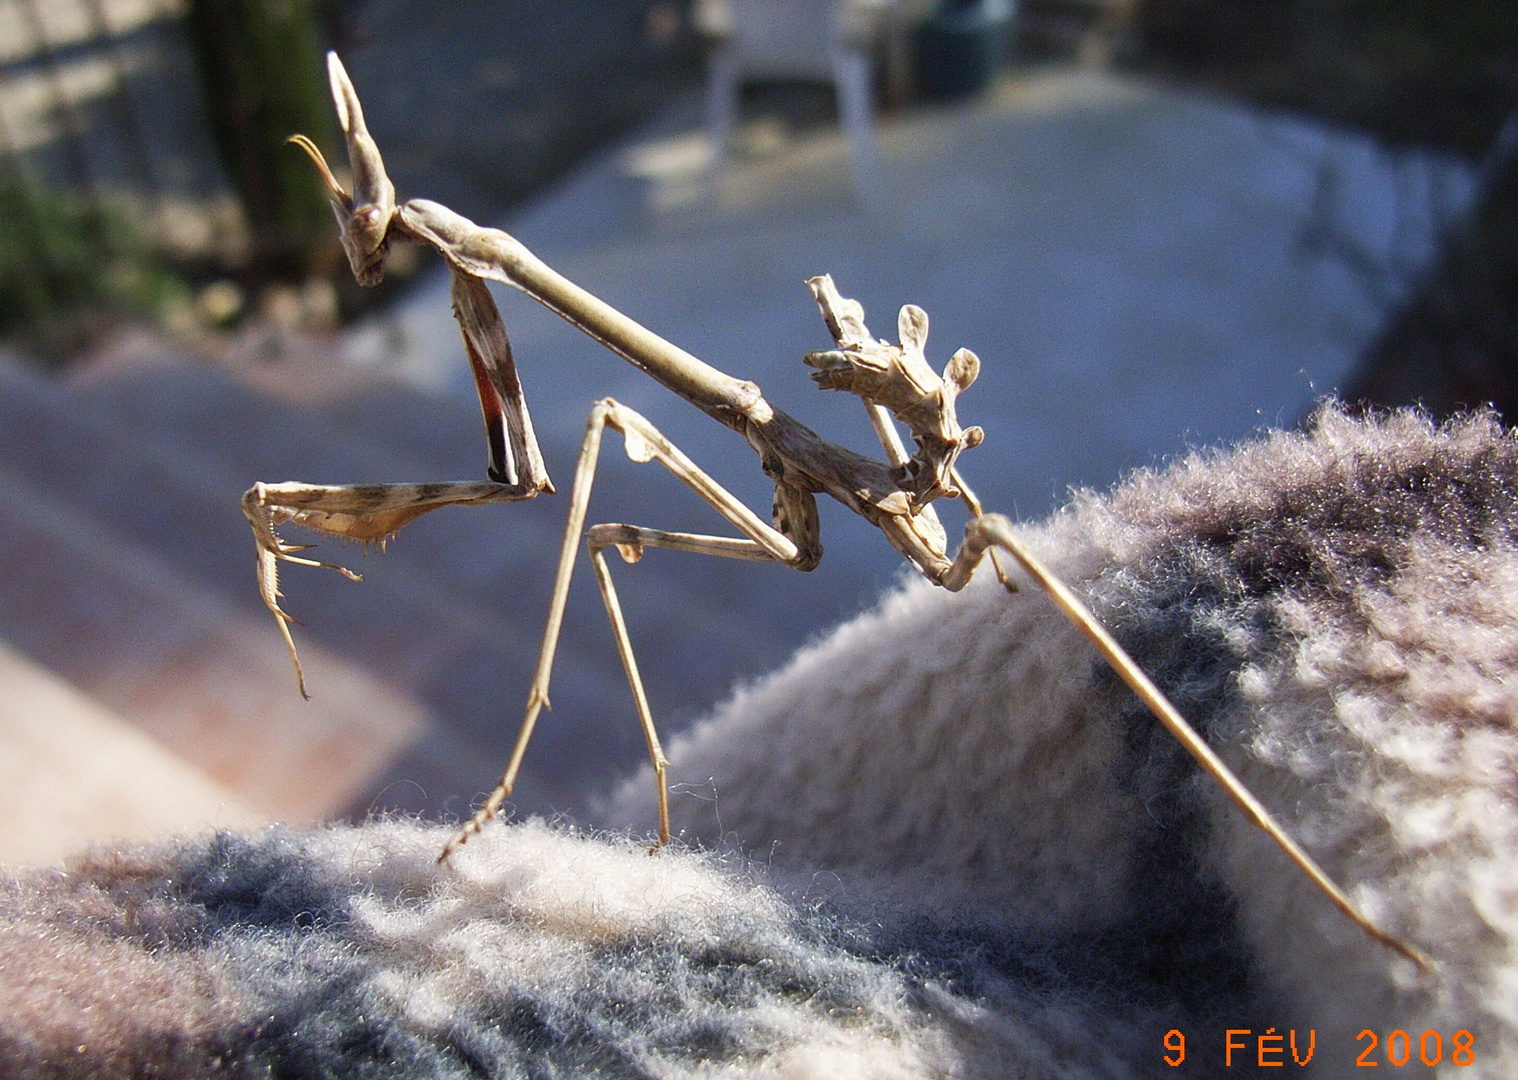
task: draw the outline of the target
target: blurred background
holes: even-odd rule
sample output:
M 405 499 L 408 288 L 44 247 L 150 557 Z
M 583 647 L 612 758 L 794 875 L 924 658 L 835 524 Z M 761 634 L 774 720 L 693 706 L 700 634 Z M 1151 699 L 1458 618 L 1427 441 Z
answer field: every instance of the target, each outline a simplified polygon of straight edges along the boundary
M 829 271 L 885 339 L 903 302 L 927 309 L 934 366 L 965 345 L 984 363 L 959 412 L 988 436 L 961 464 L 988 506 L 1028 520 L 1049 512 L 1075 486 L 1108 487 L 1129 470 L 1305 417 L 1324 394 L 1379 405 L 1518 407 L 1518 17 L 1508 0 L 741 0 L 474 0 L 0 0 L 0 819 L 0 862 L 48 861 L 90 839 L 274 819 L 301 823 L 386 810 L 465 816 L 502 767 L 528 690 L 566 507 L 563 498 L 434 514 L 406 528 L 383 556 L 327 541 L 319 554 L 364 572 L 362 585 L 294 567 L 282 579 L 313 697 L 302 702 L 278 631 L 254 591 L 254 549 L 238 500 L 254 480 L 334 483 L 482 478 L 485 453 L 471 381 L 436 258 L 398 248 L 381 287 L 361 291 L 347 274 L 323 186 L 285 136 L 300 131 L 342 160 L 321 54 L 340 51 L 401 197 L 427 197 L 515 234 L 560 271 L 681 346 L 741 378 L 827 437 L 870 453 L 872 437 L 855 401 L 814 390 L 799 357 L 829 343 L 803 280 Z M 666 739 L 899 580 L 900 559 L 864 522 L 824 505 L 824 563 L 812 574 L 659 551 L 617 574 L 653 706 Z M 634 405 L 751 507 L 767 508 L 771 489 L 741 442 L 527 299 L 497 290 L 550 472 L 565 493 L 591 401 L 609 395 Z M 583 566 L 574 587 L 552 695 L 512 804 L 519 813 L 564 813 L 600 827 L 595 800 L 642 760 L 642 742 L 599 600 Z M 590 519 L 723 532 L 717 516 L 669 476 L 605 453 Z M 712 797 L 704 778 L 676 776 L 677 797 Z

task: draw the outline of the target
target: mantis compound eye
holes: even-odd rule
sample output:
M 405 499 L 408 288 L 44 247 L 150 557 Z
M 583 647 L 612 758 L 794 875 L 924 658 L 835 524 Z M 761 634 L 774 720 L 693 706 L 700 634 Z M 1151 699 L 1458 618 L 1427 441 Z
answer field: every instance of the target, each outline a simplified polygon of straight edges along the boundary
M 362 286 L 375 286 L 383 277 L 384 263 L 389 247 L 388 230 L 391 215 L 383 213 L 376 207 L 362 207 L 352 214 L 344 225 L 340 239 L 355 277 Z

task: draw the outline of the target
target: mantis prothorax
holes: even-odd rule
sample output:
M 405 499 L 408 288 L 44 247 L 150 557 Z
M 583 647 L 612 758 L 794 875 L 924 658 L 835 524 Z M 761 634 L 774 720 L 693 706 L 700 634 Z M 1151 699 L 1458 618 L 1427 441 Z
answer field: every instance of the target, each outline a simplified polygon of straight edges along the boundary
M 585 537 L 657 777 L 661 845 L 669 839 L 665 762 L 604 553 L 611 546 L 630 562 L 652 546 L 813 569 L 822 555 L 815 495 L 827 494 L 871 523 L 927 579 L 950 590 L 963 589 L 986 553 L 1006 552 L 1086 635 L 1107 662 L 1237 804 L 1338 907 L 1372 937 L 1428 970 L 1433 964 L 1422 952 L 1371 923 L 1219 758 L 1075 595 L 1022 544 L 1008 518 L 985 512 L 957 472 L 958 455 L 982 442 L 982 429 L 960 427 L 956 398 L 975 381 L 980 362 L 970 350 L 958 350 L 939 374 L 924 359 L 929 320 L 921 309 L 907 304 L 898 315 L 898 344 L 879 340 L 865 326 L 861 305 L 840 295 L 827 275 L 807 282 L 836 346 L 804 357 L 820 387 L 859 396 L 888 458 L 882 463 L 828 442 L 766 401 L 756 384 L 727 375 L 661 338 L 555 272 L 504 231 L 481 227 L 440 205 L 420 199 L 398 204 L 377 147 L 367 131 L 356 92 L 335 54 L 328 54 L 331 88 L 346 139 L 354 190 L 346 191 L 308 138 L 291 139 L 311 156 L 330 190 L 345 252 L 360 283 L 378 282 L 390 244 L 397 239 L 430 244 L 442 254 L 453 274 L 453 303 L 473 369 L 488 437 L 488 480 L 440 484 L 334 486 L 254 484 L 242 502 L 257 539 L 259 588 L 289 647 L 303 694 L 306 686 L 276 584 L 279 561 L 326 567 L 358 580 L 349 570 L 303 557 L 277 537 L 275 526 L 288 522 L 340 537 L 381 543 L 407 522 L 438 507 L 524 499 L 553 490 L 539 454 L 503 324 L 483 280 L 501 281 L 529 295 L 746 440 L 776 487 L 770 521 L 761 518 L 699 468 L 640 414 L 610 398 L 594 404 L 581 449 L 542 647 L 519 733 L 500 783 L 439 856 L 444 861 L 487 822 L 510 794 L 539 713 L 547 705 L 551 672 L 578 544 Z M 584 526 L 602 436 L 607 427 L 621 434 L 631 459 L 661 463 L 717 510 L 742 536 L 695 535 L 620 524 Z M 963 541 L 952 555 L 932 502 L 941 497 L 964 499 L 970 511 Z M 906 450 L 896 424 L 908 429 L 914 449 Z M 1016 587 L 998 564 L 997 574 L 1008 588 Z

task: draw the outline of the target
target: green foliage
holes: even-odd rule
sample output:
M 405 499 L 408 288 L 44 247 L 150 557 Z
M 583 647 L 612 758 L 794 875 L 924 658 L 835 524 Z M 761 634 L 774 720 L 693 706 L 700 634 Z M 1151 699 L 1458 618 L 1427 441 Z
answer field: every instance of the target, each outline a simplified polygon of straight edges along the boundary
M 11 177 L 0 177 L 0 333 L 24 337 L 49 351 L 87 332 L 90 327 L 119 317 L 156 317 L 167 303 L 187 297 L 186 283 L 162 266 L 130 212 L 123 207 L 93 207 L 63 191 L 26 187 Z

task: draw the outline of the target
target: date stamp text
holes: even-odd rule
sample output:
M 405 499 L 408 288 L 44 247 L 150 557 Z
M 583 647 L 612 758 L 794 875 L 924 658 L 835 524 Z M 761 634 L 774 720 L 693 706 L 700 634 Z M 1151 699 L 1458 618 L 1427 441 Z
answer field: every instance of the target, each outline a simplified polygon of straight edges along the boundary
M 1464 1028 L 1448 1034 L 1431 1029 L 1415 1034 L 1399 1029 L 1379 1033 L 1367 1027 L 1356 1036 L 1357 1056 L 1353 1064 L 1360 1067 L 1424 1065 L 1430 1068 L 1446 1063 L 1459 1067 L 1475 1064 L 1474 1036 Z M 1224 1067 L 1307 1067 L 1319 1049 L 1315 1030 L 1278 1029 L 1271 1027 L 1261 1031 L 1244 1028 L 1225 1030 L 1222 1048 Z M 1172 1029 L 1163 1036 L 1163 1061 L 1170 1066 L 1178 1069 L 1187 1060 L 1187 1037 L 1180 1029 Z

